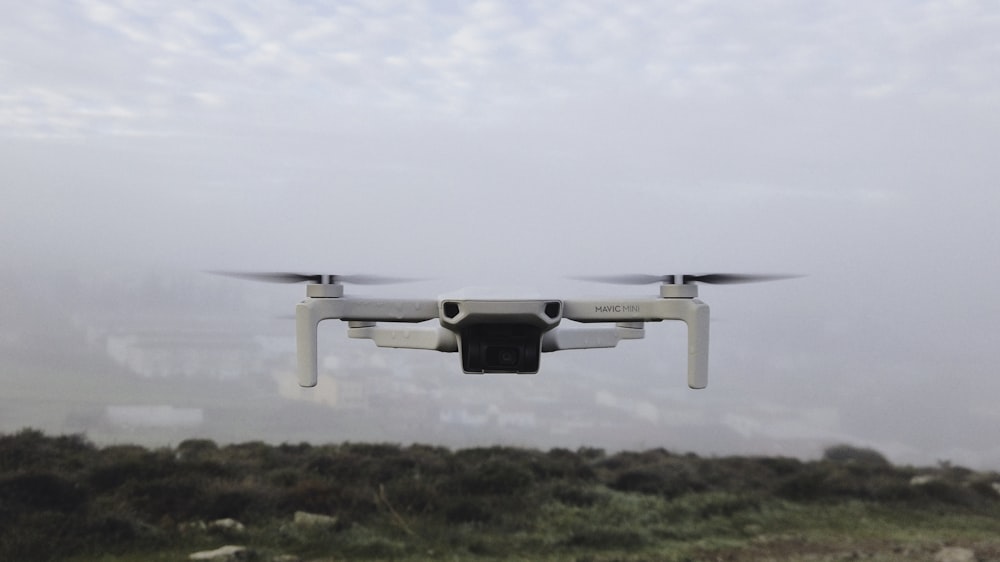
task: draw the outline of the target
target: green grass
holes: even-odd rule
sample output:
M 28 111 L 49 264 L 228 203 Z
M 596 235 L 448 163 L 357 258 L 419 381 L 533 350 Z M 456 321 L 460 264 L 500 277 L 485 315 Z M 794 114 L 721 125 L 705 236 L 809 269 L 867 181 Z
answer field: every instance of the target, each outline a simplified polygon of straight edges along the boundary
M 97 447 L 78 436 L 54 437 L 28 431 L 0 437 L 0 559 L 117 562 L 183 560 L 192 552 L 238 543 L 254 549 L 262 560 L 289 553 L 307 560 L 539 560 L 585 562 L 659 560 L 930 560 L 943 544 L 975 548 L 979 559 L 1000 559 L 1000 497 L 989 484 L 1000 476 L 947 466 L 921 470 L 853 459 L 804 462 L 793 459 L 734 457 L 707 459 L 659 450 L 610 454 L 594 449 L 541 451 L 504 447 L 451 450 L 438 447 L 348 443 L 332 445 L 242 443 L 223 447 L 206 440 L 187 440 L 176 447 L 151 450 L 136 446 Z M 293 526 L 291 514 L 299 510 L 336 515 L 337 525 L 324 528 Z M 190 523 L 232 516 L 247 525 L 245 533 L 208 531 Z M 920 487 L 908 484 L 916 472 L 935 474 L 936 485 Z
M 390 516 L 377 517 L 367 525 L 353 525 L 345 529 L 296 534 L 288 530 L 287 522 L 275 521 L 250 529 L 245 539 L 234 542 L 254 547 L 264 558 L 281 553 L 294 553 L 308 560 L 358 559 L 375 560 L 534 560 L 569 561 L 655 560 L 672 561 L 717 559 L 728 560 L 842 560 L 857 555 L 872 560 L 930 559 L 943 544 L 956 544 L 971 547 L 982 553 L 1000 553 L 1000 521 L 994 516 L 966 512 L 938 513 L 918 508 L 883 505 L 859 501 L 828 504 L 800 504 L 783 500 L 745 503 L 746 508 L 715 513 L 713 505 L 745 502 L 722 494 L 698 494 L 670 500 L 597 488 L 600 499 L 589 507 L 567 506 L 554 501 L 542 506 L 535 520 L 514 531 L 507 525 L 460 524 L 452 526 L 418 518 L 410 522 L 414 535 L 394 524 Z M 195 550 L 218 547 L 228 541 L 204 536 L 155 549 L 113 556 L 82 556 L 68 560 L 107 562 L 181 559 Z

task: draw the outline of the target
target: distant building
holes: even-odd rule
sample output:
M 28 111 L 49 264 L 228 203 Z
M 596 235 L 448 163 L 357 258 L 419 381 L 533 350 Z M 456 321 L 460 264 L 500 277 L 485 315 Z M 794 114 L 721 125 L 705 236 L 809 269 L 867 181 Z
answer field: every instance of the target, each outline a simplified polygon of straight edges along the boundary
M 484 409 L 464 408 L 450 408 L 441 410 L 439 414 L 439 421 L 446 424 L 451 424 L 476 427 L 488 425 L 503 428 L 508 427 L 526 429 L 536 427 L 538 423 L 536 413 L 528 411 L 503 411 L 494 403 Z
M 156 405 L 150 406 L 140 405 L 138 406 L 107 406 L 105 413 L 106 420 L 112 425 L 129 428 L 188 428 L 200 426 L 204 420 L 203 410 L 199 408 L 178 408 L 168 405 Z
M 144 377 L 207 376 L 214 378 L 234 378 L 261 367 L 263 356 L 260 347 L 251 336 L 226 332 L 192 331 L 188 332 L 145 331 L 143 332 L 108 336 L 106 342 L 107 353 L 113 360 L 139 375 Z

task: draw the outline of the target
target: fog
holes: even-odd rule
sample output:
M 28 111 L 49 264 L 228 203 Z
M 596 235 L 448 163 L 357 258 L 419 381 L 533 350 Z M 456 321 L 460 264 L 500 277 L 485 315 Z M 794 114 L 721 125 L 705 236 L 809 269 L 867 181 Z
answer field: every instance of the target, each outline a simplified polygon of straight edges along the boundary
M 11 8 L 0 23 L 0 385 L 0 432 L 27 426 L 84 433 L 103 441 L 174 442 L 196 434 L 224 441 L 363 440 L 542 446 L 658 447 L 709 454 L 817 455 L 827 445 L 844 442 L 877 448 L 898 463 L 932 463 L 944 459 L 976 467 L 1000 468 L 998 393 L 997 213 L 1000 209 L 1000 9 L 987 2 L 770 3 L 739 6 L 717 2 L 533 4 L 408 2 L 168 6 L 155 2 L 37 2 Z M 341 322 L 322 323 L 320 386 L 294 389 L 294 306 L 305 295 L 302 286 L 260 285 L 206 274 L 210 270 L 401 274 L 428 280 L 408 285 L 349 288 L 357 294 L 432 297 L 468 286 L 526 287 L 551 297 L 656 294 L 656 287 L 615 287 L 568 281 L 567 275 L 732 272 L 802 274 L 802 278 L 764 284 L 700 288 L 713 313 L 709 388 L 694 392 L 685 388 L 685 333 L 681 324 L 648 325 L 646 340 L 622 342 L 617 349 L 547 353 L 537 376 L 466 376 L 457 355 L 384 349 L 345 337 Z

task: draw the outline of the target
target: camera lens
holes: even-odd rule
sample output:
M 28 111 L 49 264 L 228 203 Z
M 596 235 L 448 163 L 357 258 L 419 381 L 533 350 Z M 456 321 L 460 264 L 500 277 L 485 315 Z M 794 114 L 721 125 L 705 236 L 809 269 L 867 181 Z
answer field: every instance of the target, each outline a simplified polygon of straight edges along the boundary
M 486 348 L 485 357 L 487 365 L 503 367 L 513 367 L 518 364 L 520 357 L 519 349 L 513 346 L 491 346 Z
M 499 359 L 501 363 L 511 365 L 517 362 L 517 355 L 515 351 L 506 349 L 499 351 Z
M 541 330 L 535 326 L 503 323 L 475 323 L 463 329 L 460 335 L 463 371 L 467 373 L 537 373 L 540 354 Z

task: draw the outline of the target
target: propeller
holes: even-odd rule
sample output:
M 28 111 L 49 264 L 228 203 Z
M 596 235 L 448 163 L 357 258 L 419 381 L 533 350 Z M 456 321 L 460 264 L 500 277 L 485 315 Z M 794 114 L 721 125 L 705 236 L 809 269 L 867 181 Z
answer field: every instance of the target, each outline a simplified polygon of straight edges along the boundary
M 741 274 L 713 273 L 711 274 L 689 275 L 658 275 L 636 274 L 598 276 L 585 276 L 571 277 L 576 280 L 628 285 L 644 285 L 658 283 L 674 284 L 679 277 L 682 283 L 686 284 L 693 283 L 716 284 L 740 284 L 780 280 L 801 277 L 800 275 L 766 274 Z
M 244 272 L 212 271 L 214 274 L 248 280 L 275 283 L 318 283 L 335 284 L 344 283 L 362 285 L 372 285 L 391 284 L 420 281 L 420 279 L 369 275 L 340 275 L 306 274 L 287 272 Z

